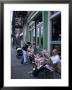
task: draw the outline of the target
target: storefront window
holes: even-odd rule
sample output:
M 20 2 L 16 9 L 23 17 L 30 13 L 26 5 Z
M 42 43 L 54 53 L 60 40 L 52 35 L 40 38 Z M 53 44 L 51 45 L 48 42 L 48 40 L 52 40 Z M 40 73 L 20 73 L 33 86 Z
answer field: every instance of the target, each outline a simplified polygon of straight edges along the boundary
M 52 37 L 51 44 L 52 50 L 55 48 L 58 50 L 59 56 L 61 52 L 61 15 L 59 15 L 57 16 L 56 17 L 52 19 Z
M 36 33 L 37 37 L 37 41 L 36 39 L 37 43 L 37 47 L 39 48 L 39 26 L 37 29 L 37 33 L 36 31 L 37 35 Z
M 41 26 L 41 48 L 43 48 L 43 26 Z
M 61 17 L 59 16 L 53 19 L 52 20 L 52 41 L 59 40 L 60 40 L 61 30 Z
M 36 42 L 37 48 L 43 49 L 41 48 L 43 48 L 43 27 L 41 23 L 40 25 L 38 25 L 36 32 Z
M 29 31 L 29 40 L 31 43 L 31 31 Z
M 32 30 L 33 39 L 33 43 L 35 43 L 35 29 Z

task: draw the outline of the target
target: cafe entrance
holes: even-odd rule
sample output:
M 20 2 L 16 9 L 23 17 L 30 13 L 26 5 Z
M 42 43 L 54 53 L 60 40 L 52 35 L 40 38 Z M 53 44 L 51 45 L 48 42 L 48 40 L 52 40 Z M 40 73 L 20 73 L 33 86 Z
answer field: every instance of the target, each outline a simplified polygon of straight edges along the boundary
M 54 17 L 50 19 L 51 26 L 50 30 L 51 28 L 51 39 L 50 43 L 51 47 L 51 51 L 55 48 L 60 52 L 58 52 L 60 56 L 61 54 L 61 13 L 57 14 L 53 13 L 56 15 Z M 56 13 L 58 13 L 57 11 Z M 52 16 L 51 15 L 51 17 L 52 17 Z

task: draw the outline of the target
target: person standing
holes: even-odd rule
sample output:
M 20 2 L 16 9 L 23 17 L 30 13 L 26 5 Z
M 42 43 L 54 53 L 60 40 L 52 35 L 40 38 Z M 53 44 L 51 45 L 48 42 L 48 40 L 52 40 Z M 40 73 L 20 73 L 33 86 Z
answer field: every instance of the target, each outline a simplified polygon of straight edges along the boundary
M 22 57 L 21 64 L 23 64 L 27 62 L 27 53 L 28 45 L 25 45 L 23 48 L 23 53 Z

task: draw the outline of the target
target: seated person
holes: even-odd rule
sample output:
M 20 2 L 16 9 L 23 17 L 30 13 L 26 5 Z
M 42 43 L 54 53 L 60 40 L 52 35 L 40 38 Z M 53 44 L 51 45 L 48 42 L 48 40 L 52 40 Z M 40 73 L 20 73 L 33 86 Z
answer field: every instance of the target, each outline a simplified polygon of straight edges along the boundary
M 53 49 L 52 54 L 52 55 L 53 56 L 49 57 L 48 64 L 53 67 L 53 70 L 57 72 L 58 70 L 58 63 L 60 63 L 60 58 L 58 54 L 56 49 Z M 47 65 L 46 64 L 46 66 L 47 66 Z
M 58 54 L 56 49 L 53 49 L 51 58 L 52 64 L 53 62 L 53 67 L 55 71 L 58 71 L 58 63 L 60 63 L 60 58 Z
M 30 62 L 31 64 L 34 60 L 34 50 L 31 44 L 30 47 L 29 45 L 27 50 L 28 56 L 30 60 Z
M 51 60 L 53 63 L 54 64 L 59 62 L 60 60 L 60 58 L 58 54 L 56 49 L 53 49 L 52 53 Z

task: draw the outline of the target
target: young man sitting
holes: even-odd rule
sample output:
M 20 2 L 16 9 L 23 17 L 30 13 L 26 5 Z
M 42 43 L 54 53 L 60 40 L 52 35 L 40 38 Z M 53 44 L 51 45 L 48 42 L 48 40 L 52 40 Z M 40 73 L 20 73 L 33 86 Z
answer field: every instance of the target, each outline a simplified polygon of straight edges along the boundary
M 49 70 L 54 72 L 53 76 L 54 75 L 55 77 L 56 75 L 59 71 L 59 67 L 57 66 L 61 63 L 60 56 L 59 57 L 58 53 L 56 49 L 53 49 L 52 54 L 52 56 L 50 56 L 48 62 L 44 67 Z M 61 68 L 61 67 L 60 66 L 60 68 Z

